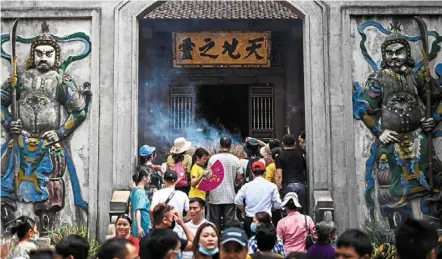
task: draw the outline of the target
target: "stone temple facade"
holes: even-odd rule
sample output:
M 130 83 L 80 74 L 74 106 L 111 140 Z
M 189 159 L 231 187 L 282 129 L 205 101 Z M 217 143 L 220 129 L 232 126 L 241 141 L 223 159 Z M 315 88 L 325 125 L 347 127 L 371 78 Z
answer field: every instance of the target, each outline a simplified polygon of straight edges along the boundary
M 382 213 L 378 200 L 377 165 L 367 173 L 372 145 L 376 138 L 355 112 L 357 85 L 364 87 L 368 77 L 383 60 L 381 47 L 388 34 L 393 33 L 390 24 L 402 23 L 400 34 L 409 35 L 411 57 L 418 62 L 422 57 L 419 37 L 419 29 L 412 17 L 418 15 L 426 22 L 429 33 L 429 45 L 435 52 L 429 63 L 429 69 L 436 85 L 440 87 L 442 55 L 436 50 L 442 40 L 442 2 L 434 1 L 421 2 L 331 1 L 126 1 L 4 1 L 1 7 L 2 58 L 1 69 L 2 81 L 6 81 L 11 73 L 11 64 L 7 57 L 11 52 L 10 36 L 12 23 L 19 18 L 16 35 L 23 39 L 17 40 L 16 49 L 19 76 L 26 71 L 25 62 L 30 53 L 32 39 L 42 34 L 41 25 L 44 21 L 61 48 L 60 61 L 76 56 L 65 65 L 61 82 L 74 82 L 85 100 L 87 115 L 79 126 L 63 140 L 66 163 L 64 176 L 63 205 L 57 211 L 52 224 L 66 224 L 72 221 L 87 222 L 91 233 L 102 239 L 107 235 L 112 196 L 115 191 L 126 190 L 137 161 L 137 150 L 142 143 L 163 137 L 144 129 L 150 125 L 152 99 L 161 99 L 165 109 L 172 109 L 173 89 L 181 89 L 180 82 L 208 85 L 247 85 L 244 100 L 249 100 L 250 113 L 244 113 L 252 121 L 254 114 L 253 98 L 266 96 L 274 102 L 269 112 L 273 124 L 267 128 L 255 128 L 253 122 L 243 127 L 248 134 L 261 138 L 280 137 L 289 132 L 296 133 L 305 129 L 309 181 L 309 212 L 319 219 L 324 211 L 333 209 L 334 219 L 340 230 L 358 226 L 370 218 L 391 226 L 402 216 L 401 212 L 393 211 L 389 218 Z M 234 31 L 272 31 L 272 60 L 268 68 L 172 68 L 172 32 Z M 439 137 L 442 124 L 436 120 L 433 142 L 435 156 L 442 159 L 442 143 Z M 421 200 L 430 197 L 409 198 L 411 213 L 417 217 L 424 217 Z M 15 214 L 36 213 L 33 205 L 17 200 Z M 3 183 L 6 172 L 13 169 L 3 157 L 7 152 L 2 149 L 2 207 L 4 199 Z M 2 128 L 2 143 L 6 150 L 11 139 L 6 128 Z M 367 203 L 367 187 L 373 183 L 373 209 Z M 184 134 L 174 128 L 163 136 L 172 142 L 175 135 Z M 73 110 L 65 108 L 60 116 L 61 127 Z M 254 95 L 254 90 L 273 85 L 272 91 Z M 154 72 L 164 68 L 163 76 L 155 78 Z M 86 94 L 85 82 L 90 82 L 90 95 Z M 144 82 L 155 82 L 151 91 Z M 166 91 L 154 87 L 162 84 Z M 79 206 L 81 199 L 88 205 Z M 2 124 L 5 119 L 2 105 Z M 440 104 L 434 103 L 437 110 Z M 175 24 L 179 30 L 174 31 Z

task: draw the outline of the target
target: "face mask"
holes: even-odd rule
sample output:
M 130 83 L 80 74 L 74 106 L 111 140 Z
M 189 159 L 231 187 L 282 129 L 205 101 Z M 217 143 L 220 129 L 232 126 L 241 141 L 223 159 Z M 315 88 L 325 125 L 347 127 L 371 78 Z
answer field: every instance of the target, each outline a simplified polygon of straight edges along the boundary
M 177 259 L 182 259 L 183 258 L 183 254 L 181 250 L 179 250 L 179 252 L 177 254 Z
M 250 228 L 251 232 L 256 233 L 257 229 L 258 226 L 254 223 L 251 223 Z
M 208 256 L 212 256 L 218 253 L 219 252 L 219 248 L 217 247 L 213 249 L 210 250 L 200 245 L 199 248 L 199 252 L 204 255 Z
M 39 233 L 36 234 L 30 238 L 30 241 L 34 243 L 36 243 L 39 238 Z

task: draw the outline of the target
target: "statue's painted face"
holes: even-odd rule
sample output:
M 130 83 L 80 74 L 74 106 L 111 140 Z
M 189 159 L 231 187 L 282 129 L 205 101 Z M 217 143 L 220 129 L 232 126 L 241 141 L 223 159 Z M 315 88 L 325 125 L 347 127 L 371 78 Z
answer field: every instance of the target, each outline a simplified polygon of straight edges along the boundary
M 53 68 L 54 65 L 56 60 L 56 55 L 55 50 L 52 46 L 48 45 L 40 45 L 35 48 L 34 58 L 36 67 L 38 71 L 46 72 Z
M 404 66 L 407 60 L 407 58 L 406 49 L 404 45 L 400 43 L 394 43 L 392 44 L 387 46 L 385 50 L 385 60 L 387 64 L 393 71 L 398 72 L 403 72 L 406 67 Z

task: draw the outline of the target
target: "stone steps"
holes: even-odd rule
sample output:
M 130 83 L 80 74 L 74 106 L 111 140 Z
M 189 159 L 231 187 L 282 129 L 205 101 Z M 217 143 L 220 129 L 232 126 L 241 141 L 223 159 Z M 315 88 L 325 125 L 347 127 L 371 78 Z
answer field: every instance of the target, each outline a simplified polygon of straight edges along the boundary
M 106 240 L 107 239 L 114 237 L 116 234 L 115 224 L 116 220 L 119 215 L 124 214 L 126 209 L 128 200 L 130 195 L 130 191 L 114 191 L 110 202 L 110 206 L 109 217 L 110 223 L 108 227 L 108 231 L 106 236 Z

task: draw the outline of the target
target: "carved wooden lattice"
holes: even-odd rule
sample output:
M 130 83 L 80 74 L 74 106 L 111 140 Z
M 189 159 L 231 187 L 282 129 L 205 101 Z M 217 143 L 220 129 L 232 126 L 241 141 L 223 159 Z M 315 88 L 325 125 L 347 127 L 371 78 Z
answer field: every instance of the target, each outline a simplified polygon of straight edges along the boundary
M 269 138 L 274 136 L 274 107 L 273 86 L 251 86 L 250 89 L 250 122 L 251 132 L 253 136 L 269 137 Z
M 170 109 L 172 117 L 171 126 L 174 130 L 178 130 L 187 129 L 194 125 L 195 103 L 195 96 L 192 88 L 182 87 L 171 87 Z

